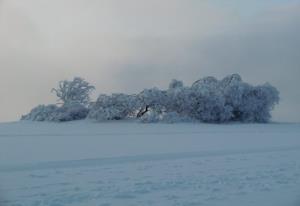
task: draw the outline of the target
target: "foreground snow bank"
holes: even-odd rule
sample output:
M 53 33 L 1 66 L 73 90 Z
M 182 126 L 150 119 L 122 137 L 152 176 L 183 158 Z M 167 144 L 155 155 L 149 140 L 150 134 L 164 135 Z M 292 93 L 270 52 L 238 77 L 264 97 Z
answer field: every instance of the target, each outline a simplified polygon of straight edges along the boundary
M 208 205 L 233 206 L 237 205 L 292 206 L 299 204 L 300 180 L 300 124 L 235 124 L 223 125 L 201 124 L 143 124 L 123 122 L 113 122 L 100 124 L 81 121 L 62 124 L 52 123 L 24 122 L 0 124 L 0 205 L 103 205 Z

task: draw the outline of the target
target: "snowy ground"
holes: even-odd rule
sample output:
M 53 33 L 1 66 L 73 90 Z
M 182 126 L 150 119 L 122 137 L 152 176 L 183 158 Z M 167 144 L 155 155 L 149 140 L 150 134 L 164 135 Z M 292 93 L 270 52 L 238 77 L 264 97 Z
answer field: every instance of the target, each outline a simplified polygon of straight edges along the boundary
M 28 122 L 0 124 L 0 206 L 36 206 L 41 205 L 60 206 L 64 205 L 105 206 L 142 206 L 146 205 L 179 206 L 300 206 L 300 124 L 239 124 L 223 125 L 201 124 L 146 124 L 119 122 L 103 123 L 79 122 L 58 124 L 50 123 L 32 123 Z

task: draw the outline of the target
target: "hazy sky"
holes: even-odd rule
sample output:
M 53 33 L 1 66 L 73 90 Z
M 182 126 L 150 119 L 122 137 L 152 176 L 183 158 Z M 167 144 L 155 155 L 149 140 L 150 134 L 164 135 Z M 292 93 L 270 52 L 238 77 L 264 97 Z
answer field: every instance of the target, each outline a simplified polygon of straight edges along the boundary
M 281 102 L 273 113 L 275 121 L 300 121 L 300 0 L 254 0 L 248 1 L 234 0 L 80 0 L 0 0 L 0 121 L 11 121 L 18 120 L 22 114 L 29 112 L 31 108 L 39 104 L 55 103 L 56 99 L 50 92 L 51 88 L 56 86 L 59 80 L 81 76 L 96 86 L 95 96 L 99 93 L 124 92 L 135 93 L 147 87 L 157 86 L 164 89 L 172 78 L 182 79 L 187 85 L 204 76 L 214 76 L 221 78 L 232 73 L 240 73 L 245 81 L 255 84 L 261 84 L 267 81 L 277 87 L 281 93 Z

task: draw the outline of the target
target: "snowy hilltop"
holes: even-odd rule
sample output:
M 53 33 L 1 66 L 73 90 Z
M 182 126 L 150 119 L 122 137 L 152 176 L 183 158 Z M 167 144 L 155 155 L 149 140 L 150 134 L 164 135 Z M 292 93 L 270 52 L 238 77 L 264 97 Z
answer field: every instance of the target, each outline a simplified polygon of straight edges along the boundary
M 76 121 L 65 124 L 54 124 L 46 122 L 21 122 L 0 124 L 0 206 L 141 206 L 296 206 L 300 205 L 299 193 L 300 189 L 300 124 L 231 124 L 227 125 L 203 124 L 141 124 L 129 122 L 108 122 L 101 124 L 94 124 L 84 121 Z
M 22 116 L 21 120 L 46 121 L 51 121 L 60 122 L 84 119 L 89 119 L 98 121 L 136 119 L 142 122 L 168 122 L 166 123 L 197 121 L 213 123 L 221 123 L 237 121 L 240 122 L 268 122 L 271 118 L 271 112 L 274 107 L 279 101 L 279 93 L 277 89 L 268 83 L 262 85 L 254 86 L 242 81 L 242 78 L 237 74 L 233 74 L 219 80 L 213 77 L 207 77 L 197 80 L 190 86 L 185 86 L 182 81 L 176 80 L 172 80 L 167 90 L 161 90 L 157 88 L 145 89 L 138 94 L 129 94 L 117 93 L 109 95 L 101 94 L 95 102 L 91 102 L 89 94 L 96 88 L 78 76 L 71 81 L 66 80 L 59 82 L 58 88 L 52 90 L 57 96 L 60 102 L 58 105 L 54 104 L 48 105 L 40 105 L 31 110 L 29 114 Z

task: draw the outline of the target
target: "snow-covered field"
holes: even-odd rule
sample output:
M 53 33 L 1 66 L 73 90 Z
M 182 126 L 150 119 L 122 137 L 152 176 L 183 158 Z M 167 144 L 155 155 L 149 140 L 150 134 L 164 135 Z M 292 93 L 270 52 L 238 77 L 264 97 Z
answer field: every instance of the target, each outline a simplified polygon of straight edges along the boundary
M 0 206 L 36 206 L 40 205 L 59 206 L 65 205 L 104 206 L 142 206 L 146 205 L 179 206 L 300 206 L 300 124 L 286 124 L 282 123 L 264 124 L 232 124 L 224 125 L 202 124 L 145 124 L 125 122 L 95 123 L 79 121 L 68 123 L 36 123 L 30 122 L 4 123 L 0 124 Z

